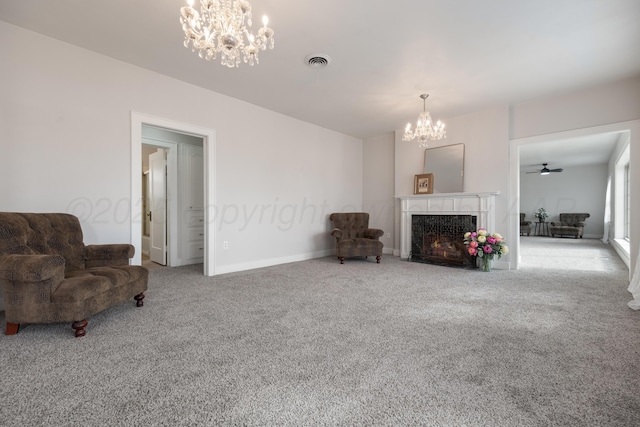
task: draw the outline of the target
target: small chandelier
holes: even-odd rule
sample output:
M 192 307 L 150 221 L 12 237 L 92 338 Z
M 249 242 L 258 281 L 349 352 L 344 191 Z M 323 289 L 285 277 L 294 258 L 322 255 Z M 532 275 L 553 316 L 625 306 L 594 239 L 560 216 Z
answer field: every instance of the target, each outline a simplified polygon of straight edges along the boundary
M 221 53 L 221 63 L 231 68 L 240 66 L 241 55 L 243 61 L 251 66 L 258 63 L 258 52 L 267 48 L 274 49 L 274 31 L 267 26 L 268 20 L 267 16 L 263 16 L 263 27 L 259 29 L 257 36 L 248 31 L 252 25 L 251 4 L 245 0 L 200 0 L 200 13 L 192 7 L 194 0 L 187 0 L 188 6 L 182 6 L 180 19 L 185 36 L 184 45 L 188 48 L 191 43 L 193 52 L 198 51 L 199 57 L 208 60 L 216 59 L 217 53 Z
M 440 121 L 434 124 L 429 112 L 426 111 L 426 100 L 429 95 L 427 94 L 423 94 L 419 97 L 423 99 L 423 112 L 419 114 L 419 116 L 415 131 L 412 132 L 410 123 L 407 124 L 402 140 L 405 141 L 409 141 L 418 140 L 420 147 L 428 148 L 427 140 L 439 140 L 446 137 L 445 124 Z

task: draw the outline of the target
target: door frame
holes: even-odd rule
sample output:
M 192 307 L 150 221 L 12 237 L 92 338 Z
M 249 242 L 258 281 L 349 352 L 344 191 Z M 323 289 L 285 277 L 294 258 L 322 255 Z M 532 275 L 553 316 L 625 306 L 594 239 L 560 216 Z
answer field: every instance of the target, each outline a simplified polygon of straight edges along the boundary
M 215 275 L 215 213 L 209 208 L 215 206 L 215 157 L 216 135 L 215 130 L 131 111 L 131 229 L 131 242 L 136 249 L 132 264 L 141 266 L 142 228 L 143 219 L 141 215 L 142 193 L 142 124 L 166 129 L 174 132 L 192 135 L 203 139 L 204 173 L 204 258 L 204 275 L 209 276 Z M 177 202 L 177 187 L 170 197 L 169 204 Z M 169 248 L 178 243 L 172 238 L 169 244 Z M 177 230 L 177 218 L 174 214 L 172 220 L 176 221 L 174 230 Z M 175 150 L 169 150 L 169 154 L 177 154 Z M 140 214 L 135 213 L 136 207 Z
M 604 133 L 611 133 L 630 132 L 633 138 L 633 129 L 640 127 L 640 120 L 629 121 L 588 127 L 520 138 L 513 138 L 509 140 L 510 171 L 509 188 L 509 204 L 510 208 L 509 235 L 515 237 L 513 242 L 509 245 L 510 249 L 510 259 L 511 265 L 510 269 L 517 269 L 521 263 L 519 226 L 520 200 L 520 147 L 524 145 L 585 136 Z M 632 241 L 636 234 L 632 231 Z M 632 200 L 632 213 L 634 203 Z

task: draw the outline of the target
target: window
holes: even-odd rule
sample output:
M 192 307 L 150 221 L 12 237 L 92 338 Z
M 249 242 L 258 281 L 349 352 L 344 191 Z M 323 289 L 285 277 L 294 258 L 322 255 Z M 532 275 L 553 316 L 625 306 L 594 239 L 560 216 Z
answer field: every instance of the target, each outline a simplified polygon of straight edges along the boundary
M 614 219 L 613 223 L 614 233 L 613 245 L 616 251 L 628 268 L 630 265 L 630 229 L 631 225 L 630 204 L 631 197 L 630 184 L 630 152 L 629 139 L 627 134 L 625 146 L 621 151 L 615 162 L 615 166 L 613 192 L 613 201 Z
M 630 227 L 631 219 L 630 208 L 631 202 L 630 179 L 630 170 L 629 163 L 627 162 L 624 169 L 624 191 L 625 195 L 624 214 L 624 239 L 630 242 Z

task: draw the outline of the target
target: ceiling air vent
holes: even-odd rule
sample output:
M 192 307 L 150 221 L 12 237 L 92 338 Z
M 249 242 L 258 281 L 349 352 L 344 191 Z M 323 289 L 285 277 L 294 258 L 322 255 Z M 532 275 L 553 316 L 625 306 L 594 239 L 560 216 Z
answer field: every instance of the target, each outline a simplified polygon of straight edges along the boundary
M 329 56 L 325 54 L 315 53 L 316 54 L 311 54 L 305 57 L 305 63 L 311 68 L 315 69 L 319 69 L 324 68 L 330 64 L 331 60 Z

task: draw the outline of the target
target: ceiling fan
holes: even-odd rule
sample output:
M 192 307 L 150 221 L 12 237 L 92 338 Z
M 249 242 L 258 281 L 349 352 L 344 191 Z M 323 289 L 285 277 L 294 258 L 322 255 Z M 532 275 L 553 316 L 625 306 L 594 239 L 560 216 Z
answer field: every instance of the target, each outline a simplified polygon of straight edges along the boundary
M 530 172 L 526 172 L 529 173 L 537 173 L 541 175 L 547 175 L 551 173 L 562 172 L 563 170 L 562 168 L 550 169 L 547 168 L 548 163 L 543 163 L 543 168 L 538 171 Z

